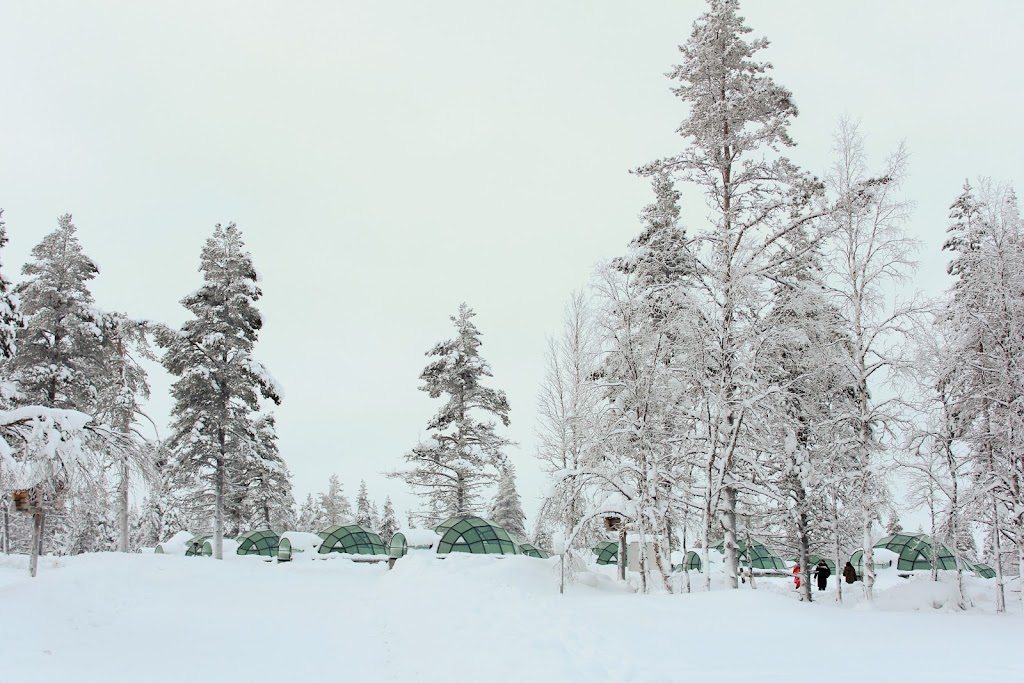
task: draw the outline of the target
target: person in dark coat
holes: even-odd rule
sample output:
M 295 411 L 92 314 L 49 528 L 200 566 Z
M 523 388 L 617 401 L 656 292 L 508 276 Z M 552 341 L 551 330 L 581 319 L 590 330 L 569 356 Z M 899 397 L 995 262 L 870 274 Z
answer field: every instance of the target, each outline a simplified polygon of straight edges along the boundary
M 817 578 L 818 591 L 825 591 L 827 584 L 827 579 L 832 574 L 824 558 L 817 563 L 815 570 L 815 575 Z
M 848 561 L 845 566 L 843 572 L 843 576 L 845 580 L 848 584 L 854 584 L 857 580 L 857 576 L 856 571 L 852 563 Z

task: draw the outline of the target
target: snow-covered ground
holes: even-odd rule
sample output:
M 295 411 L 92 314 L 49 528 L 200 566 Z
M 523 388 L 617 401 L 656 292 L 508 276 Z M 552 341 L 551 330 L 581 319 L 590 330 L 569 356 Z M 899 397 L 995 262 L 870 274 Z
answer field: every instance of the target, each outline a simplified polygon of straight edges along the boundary
M 1024 623 L 1018 593 L 1008 595 L 1011 615 L 992 615 L 992 582 L 972 578 L 968 585 L 976 608 L 960 613 L 947 604 L 948 586 L 883 576 L 876 606 L 858 604 L 859 587 L 849 591 L 849 603 L 841 606 L 826 598 L 808 606 L 797 601 L 789 579 L 758 579 L 758 590 L 644 596 L 628 593 L 603 572 L 588 572 L 561 597 L 557 591 L 557 560 L 456 555 L 442 561 L 428 553 L 412 553 L 389 572 L 384 564 L 358 564 L 339 559 L 268 563 L 252 557 L 234 557 L 222 562 L 193 557 L 102 554 L 42 559 L 39 578 L 28 579 L 25 557 L 0 557 L 0 680 L 78 683 L 132 681 L 188 683 L 244 681 L 565 681 L 569 682 L 758 681 L 1024 681 Z

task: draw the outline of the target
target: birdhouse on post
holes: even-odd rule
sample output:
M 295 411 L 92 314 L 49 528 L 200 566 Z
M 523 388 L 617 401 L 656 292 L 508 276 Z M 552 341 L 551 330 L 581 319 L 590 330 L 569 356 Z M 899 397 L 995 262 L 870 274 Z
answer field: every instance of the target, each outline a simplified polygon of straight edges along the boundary
M 14 507 L 15 511 L 26 513 L 30 512 L 31 505 L 30 502 L 30 491 L 26 490 L 14 490 L 12 496 L 13 494 Z
M 621 527 L 621 518 L 616 516 L 612 516 L 608 517 L 604 517 L 604 526 L 607 531 L 618 531 Z

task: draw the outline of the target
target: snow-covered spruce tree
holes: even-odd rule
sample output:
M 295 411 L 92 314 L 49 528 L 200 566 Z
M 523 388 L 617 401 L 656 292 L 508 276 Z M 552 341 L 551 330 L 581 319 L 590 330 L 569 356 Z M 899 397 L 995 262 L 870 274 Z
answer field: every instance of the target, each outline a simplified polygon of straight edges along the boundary
M 369 497 L 367 486 L 365 480 L 361 480 L 356 500 L 355 523 L 369 530 L 374 530 L 372 507 Z
M 0 271 L 0 363 L 6 363 L 14 356 L 18 331 L 24 326 L 24 321 L 15 300 L 12 295 L 11 283 Z M 4 248 L 9 241 L 6 232 L 6 225 L 3 219 L 3 209 L 0 209 L 0 251 Z M 5 400 L 6 389 L 0 388 L 0 401 Z M 1 378 L 6 383 L 8 377 Z
M 390 475 L 402 479 L 423 498 L 425 505 L 417 514 L 418 519 L 432 527 L 455 514 L 481 514 L 484 489 L 492 484 L 505 460 L 503 449 L 512 443 L 497 433 L 495 419 L 508 426 L 509 405 L 504 392 L 484 386 L 481 381 L 492 376 L 489 365 L 480 355 L 480 333 L 471 320 L 476 314 L 463 302 L 457 316 L 451 318 L 457 333 L 454 338 L 438 343 L 426 355 L 434 358 L 419 376 L 423 383 L 420 389 L 435 399 L 446 397 L 446 402 L 428 424 L 431 434 L 430 441 L 420 444 L 404 457 L 410 468 Z
M 710 210 L 708 227 L 689 240 L 693 264 L 693 321 L 699 321 L 706 351 L 699 381 L 705 437 L 702 467 L 708 478 L 706 495 L 720 512 L 725 534 L 726 570 L 730 587 L 738 588 L 736 542 L 736 495 L 743 482 L 736 469 L 741 451 L 754 447 L 743 437 L 744 423 L 761 394 L 756 378 L 747 377 L 748 359 L 760 342 L 755 333 L 774 272 L 797 255 L 783 250 L 780 241 L 821 215 L 817 202 L 821 184 L 800 173 L 778 150 L 793 145 L 787 129 L 797 110 L 788 91 L 769 76 L 771 65 L 755 56 L 769 44 L 765 38 L 747 40 L 750 30 L 738 14 L 737 0 L 709 0 L 709 10 L 696 21 L 689 39 L 680 49 L 682 61 L 667 75 L 677 83 L 672 90 L 689 109 L 677 132 L 689 143 L 684 152 L 638 169 L 641 174 L 667 173 L 702 188 Z M 713 511 L 705 510 L 706 529 Z
M 395 512 L 390 496 L 387 496 L 383 508 L 381 521 L 379 527 L 379 534 L 385 544 L 388 544 L 399 528 L 399 524 Z
M 950 356 L 955 361 L 948 375 L 955 407 L 954 418 L 962 428 L 962 440 L 968 444 L 972 480 L 972 496 L 977 500 L 979 520 L 991 526 L 987 538 L 994 546 L 987 549 L 993 559 L 1004 557 L 1004 544 L 1017 547 L 1018 572 L 1024 572 L 1024 430 L 1020 427 L 1024 414 L 1024 353 L 1024 263 L 1024 227 L 1013 189 L 984 180 L 977 196 L 968 185 L 951 208 L 951 223 L 945 248 L 953 253 L 948 272 L 955 277 L 946 318 L 955 336 Z M 997 570 L 997 612 L 1005 611 L 1003 564 L 1000 560 Z
M 17 332 L 25 324 L 12 294 L 11 284 L 0 270 L 0 373 L 0 408 L 6 408 L 13 390 L 8 380 L 9 371 L 8 364 L 15 353 Z M 10 510 L 11 500 L 0 486 L 0 514 L 2 514 L 2 528 L 0 532 L 3 537 L 1 551 L 6 554 L 11 553 L 11 527 Z M 6 227 L 3 218 L 3 209 L 0 209 L 0 251 L 7 243 Z
M 316 530 L 319 531 L 334 525 L 342 525 L 352 523 L 354 519 L 351 503 L 344 493 L 344 489 L 337 474 L 332 474 L 329 479 L 327 492 L 319 494 L 318 502 L 322 517 L 318 522 L 321 526 Z
M 263 293 L 257 285 L 258 277 L 236 224 L 231 223 L 224 227 L 218 224 L 203 248 L 200 267 L 204 281 L 199 290 L 183 299 L 182 303 L 194 317 L 176 331 L 163 326 L 157 330 L 157 341 L 165 350 L 163 366 L 178 379 L 171 388 L 175 403 L 172 413 L 172 436 L 168 444 L 176 451 L 178 466 L 199 474 L 213 489 L 214 558 L 223 559 L 224 505 L 228 472 L 244 457 L 248 446 L 250 414 L 259 410 L 261 396 L 278 404 L 282 392 L 264 367 L 253 358 L 252 353 L 263 321 L 255 305 Z
M 903 230 L 910 213 L 910 203 L 900 199 L 897 194 L 906 171 L 907 153 L 902 146 L 888 158 L 880 174 L 869 176 L 863 138 L 856 124 L 843 119 L 835 136 L 834 162 L 827 179 L 828 191 L 835 204 L 829 218 L 830 236 L 824 252 L 828 299 L 845 320 L 848 343 L 838 348 L 845 353 L 847 366 L 853 377 L 853 409 L 844 415 L 850 434 L 847 444 L 852 462 L 850 471 L 854 487 L 859 491 L 864 557 L 864 593 L 868 600 L 874 599 L 873 530 L 887 497 L 881 457 L 900 417 L 898 401 L 886 393 L 897 371 L 906 366 L 909 335 L 919 306 L 899 299 L 897 293 L 916 265 L 911 259 L 917 245 Z
M 497 492 L 489 512 L 489 519 L 506 530 L 518 543 L 524 542 L 527 536 L 525 528 L 526 517 L 522 509 L 521 498 L 516 488 L 515 469 L 511 463 L 506 463 L 499 479 Z
M 325 514 L 318 500 L 314 499 L 312 494 L 308 494 L 306 499 L 300 508 L 296 527 L 298 531 L 317 533 L 327 528 L 329 524 L 324 523 Z
M 272 412 L 257 416 L 252 422 L 250 437 L 240 482 L 245 493 L 243 498 L 244 522 L 246 529 L 270 528 L 280 532 L 293 528 L 295 523 L 294 501 L 290 473 L 280 454 L 277 443 L 276 422 Z

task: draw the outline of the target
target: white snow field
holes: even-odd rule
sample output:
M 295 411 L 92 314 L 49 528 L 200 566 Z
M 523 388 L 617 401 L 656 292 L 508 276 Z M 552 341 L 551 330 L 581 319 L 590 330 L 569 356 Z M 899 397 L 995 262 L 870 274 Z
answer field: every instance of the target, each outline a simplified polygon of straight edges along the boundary
M 584 682 L 752 681 L 1001 682 L 1024 680 L 1024 623 L 1018 593 L 1008 594 L 1010 615 L 992 615 L 992 583 L 972 578 L 968 584 L 976 608 L 961 613 L 944 604 L 949 586 L 882 576 L 878 603 L 837 605 L 826 598 L 808 606 L 797 601 L 788 579 L 758 580 L 758 590 L 646 596 L 629 593 L 602 573 L 588 572 L 561 597 L 557 591 L 557 559 L 455 555 L 443 560 L 428 553 L 409 555 L 388 572 L 385 564 L 357 564 L 343 559 L 294 561 L 285 565 L 242 556 L 219 562 L 207 558 L 105 554 L 42 559 L 39 578 L 29 579 L 24 556 L 0 557 L 0 681 L 51 683 L 291 681 L 551 681 Z M 855 604 L 859 586 L 847 593 Z

